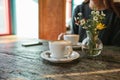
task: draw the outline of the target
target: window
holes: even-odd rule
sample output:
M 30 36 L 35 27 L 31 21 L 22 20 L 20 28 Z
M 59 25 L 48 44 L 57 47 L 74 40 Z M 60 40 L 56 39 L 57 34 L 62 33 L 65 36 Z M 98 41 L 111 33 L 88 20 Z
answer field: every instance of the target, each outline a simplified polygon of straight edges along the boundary
M 38 0 L 16 0 L 16 23 L 17 25 L 16 28 L 17 26 L 16 35 L 20 37 L 34 38 L 38 38 Z
M 10 17 L 11 17 L 10 14 L 10 8 L 9 10 L 10 6 L 9 4 L 11 3 L 9 1 L 11 0 L 0 0 L 0 35 L 4 35 L 11 34 L 11 24 L 10 20 L 11 22 Z
M 73 5 L 72 9 L 74 10 L 75 7 L 83 2 L 85 0 L 73 0 Z

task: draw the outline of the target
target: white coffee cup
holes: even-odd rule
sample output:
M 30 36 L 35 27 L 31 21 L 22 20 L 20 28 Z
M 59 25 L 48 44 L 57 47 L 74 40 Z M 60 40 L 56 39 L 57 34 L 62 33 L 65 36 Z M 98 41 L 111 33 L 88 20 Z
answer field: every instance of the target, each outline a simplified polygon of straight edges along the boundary
M 62 40 L 59 40 L 55 41 L 50 41 L 49 44 L 49 48 L 51 53 L 50 57 L 58 59 L 64 58 L 66 56 L 70 56 L 71 52 L 72 54 L 72 49 L 71 42 L 69 41 Z
M 66 34 L 63 36 L 64 40 L 66 40 L 71 41 L 72 45 L 77 45 L 77 44 L 79 41 L 79 35 L 75 34 Z

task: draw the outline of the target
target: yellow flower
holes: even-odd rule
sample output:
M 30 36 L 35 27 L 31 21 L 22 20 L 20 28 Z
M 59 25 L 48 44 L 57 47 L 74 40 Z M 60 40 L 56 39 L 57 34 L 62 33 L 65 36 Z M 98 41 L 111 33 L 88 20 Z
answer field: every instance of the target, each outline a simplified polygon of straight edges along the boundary
M 105 25 L 101 23 L 97 24 L 97 28 L 96 26 L 97 30 L 101 30 L 105 28 Z

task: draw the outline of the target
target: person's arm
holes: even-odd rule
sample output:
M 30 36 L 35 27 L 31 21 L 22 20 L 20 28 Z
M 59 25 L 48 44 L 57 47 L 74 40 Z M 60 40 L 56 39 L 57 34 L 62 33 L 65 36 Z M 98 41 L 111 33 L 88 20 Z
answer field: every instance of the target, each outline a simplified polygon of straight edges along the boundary
M 80 13 L 80 9 L 81 5 L 77 6 L 74 10 L 74 12 L 72 18 L 72 34 L 78 34 L 79 26 L 75 24 L 75 18 L 79 17 L 78 16 L 79 11 Z
M 112 41 L 112 45 L 119 46 L 120 46 L 120 18 L 118 16 L 115 20 L 114 28 L 115 26 L 115 28 L 113 32 L 114 35 L 112 40 L 110 41 Z
M 74 20 L 75 16 L 77 18 L 78 17 L 78 13 L 82 12 L 80 13 L 82 13 L 82 17 L 86 17 L 84 15 L 85 10 L 84 12 L 85 8 L 85 4 L 84 3 L 80 5 L 79 5 L 75 8 L 74 13 L 72 19 L 72 34 L 79 34 L 80 35 L 79 40 L 79 42 L 83 42 L 81 41 L 86 37 L 86 33 L 85 29 L 84 29 L 81 27 L 75 24 L 75 18 Z M 88 12 L 88 14 L 89 14 L 89 13 Z
M 74 12 L 72 18 L 72 31 L 71 29 L 72 34 L 78 34 L 79 26 L 78 27 L 75 23 L 75 19 L 74 18 L 78 16 L 78 14 L 80 11 L 79 12 L 81 5 L 77 6 L 74 10 Z M 67 33 L 60 33 L 62 34 L 58 35 L 58 40 L 63 40 L 63 36 Z

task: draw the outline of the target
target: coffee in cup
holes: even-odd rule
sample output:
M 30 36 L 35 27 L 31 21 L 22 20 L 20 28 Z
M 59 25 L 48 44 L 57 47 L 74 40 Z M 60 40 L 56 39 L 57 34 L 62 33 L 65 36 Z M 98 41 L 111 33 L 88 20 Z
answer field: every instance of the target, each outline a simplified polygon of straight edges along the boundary
M 71 42 L 70 41 L 62 40 L 58 40 L 56 41 L 50 41 L 49 44 L 49 48 L 51 53 L 50 57 L 58 59 L 65 58 L 63 57 L 68 56 L 72 53 L 72 49 Z

